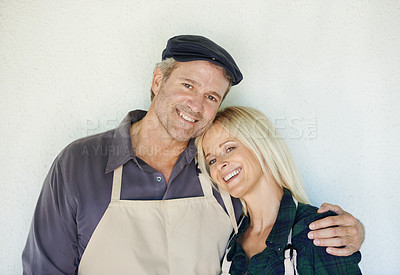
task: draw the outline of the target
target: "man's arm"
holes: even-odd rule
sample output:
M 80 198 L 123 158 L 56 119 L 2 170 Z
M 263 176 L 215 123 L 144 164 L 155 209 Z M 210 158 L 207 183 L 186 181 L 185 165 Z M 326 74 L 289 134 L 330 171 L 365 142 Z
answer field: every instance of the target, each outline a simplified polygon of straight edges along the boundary
M 330 210 L 336 212 L 338 216 L 330 216 L 320 220 L 318 220 L 310 224 L 309 227 L 312 231 L 308 235 L 309 238 L 314 240 L 313 243 L 317 246 L 325 246 L 327 253 L 337 256 L 348 256 L 359 250 L 365 238 L 365 232 L 364 227 L 361 222 L 354 217 L 349 213 L 343 210 L 340 206 L 325 203 L 319 208 L 318 213 L 323 213 Z
M 22 256 L 23 270 L 23 275 L 38 274 L 50 274 L 54 275 L 63 274 L 74 274 L 76 269 L 78 257 L 77 248 L 77 240 L 75 216 L 76 211 L 71 205 L 68 192 L 64 183 L 61 170 L 58 164 L 58 158 L 57 158 L 45 180 L 43 186 L 35 211 L 28 237 Z

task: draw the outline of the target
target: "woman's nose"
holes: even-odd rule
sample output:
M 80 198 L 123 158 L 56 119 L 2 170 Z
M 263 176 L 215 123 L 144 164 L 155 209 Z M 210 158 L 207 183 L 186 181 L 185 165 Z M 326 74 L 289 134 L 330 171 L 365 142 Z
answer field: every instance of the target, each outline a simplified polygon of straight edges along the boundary
M 219 160 L 217 165 L 219 170 L 223 170 L 228 164 L 227 160 L 223 159 Z

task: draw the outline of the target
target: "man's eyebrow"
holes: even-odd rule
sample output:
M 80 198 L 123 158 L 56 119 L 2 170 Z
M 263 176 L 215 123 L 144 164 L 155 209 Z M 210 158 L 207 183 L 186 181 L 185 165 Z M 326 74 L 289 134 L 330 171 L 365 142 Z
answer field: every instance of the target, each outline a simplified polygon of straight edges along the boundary
M 217 93 L 213 91 L 208 92 L 213 96 L 217 98 L 219 102 L 220 100 L 221 102 L 221 96 Z
M 198 81 L 186 78 L 181 77 L 181 78 L 178 79 L 185 81 L 186 82 L 188 82 L 197 86 L 201 86 L 201 82 L 200 84 Z

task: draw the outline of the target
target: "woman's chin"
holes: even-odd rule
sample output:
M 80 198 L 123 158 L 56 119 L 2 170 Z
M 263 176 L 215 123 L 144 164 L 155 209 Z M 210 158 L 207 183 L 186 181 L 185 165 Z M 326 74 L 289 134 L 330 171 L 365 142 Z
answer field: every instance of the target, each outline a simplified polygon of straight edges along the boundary
M 239 199 L 243 197 L 243 190 L 242 190 L 238 188 L 235 188 L 228 190 L 228 192 L 232 197 L 237 198 Z
M 227 184 L 221 185 L 223 184 L 218 184 L 219 188 L 227 192 L 231 196 L 238 199 L 242 197 L 243 193 L 242 187 L 241 189 L 237 184 L 225 185 Z

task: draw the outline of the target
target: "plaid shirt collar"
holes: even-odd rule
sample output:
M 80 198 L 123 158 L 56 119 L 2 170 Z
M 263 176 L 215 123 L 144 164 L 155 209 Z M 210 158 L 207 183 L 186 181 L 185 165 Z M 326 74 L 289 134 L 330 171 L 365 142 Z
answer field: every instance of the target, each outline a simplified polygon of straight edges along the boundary
M 288 241 L 288 236 L 291 229 L 295 221 L 296 211 L 296 206 L 293 200 L 291 192 L 288 189 L 284 188 L 284 193 L 282 197 L 278 214 L 277 218 L 273 227 L 265 243 L 270 253 L 274 254 L 280 258 L 284 258 L 284 251 Z M 232 239 L 229 244 L 230 250 L 227 256 L 228 260 L 232 262 L 233 256 L 243 256 L 246 254 L 238 242 L 238 239 L 242 236 L 249 226 L 250 220 L 249 216 L 244 216 L 240 222 L 240 226 L 239 231 Z

